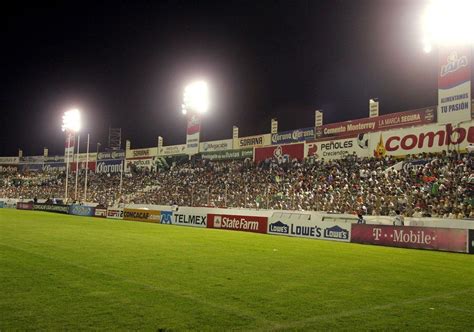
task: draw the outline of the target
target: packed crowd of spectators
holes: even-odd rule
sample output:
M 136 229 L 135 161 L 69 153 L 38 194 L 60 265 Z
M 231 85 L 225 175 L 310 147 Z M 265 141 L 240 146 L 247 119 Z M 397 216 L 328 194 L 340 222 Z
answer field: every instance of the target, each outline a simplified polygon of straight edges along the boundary
M 301 162 L 293 160 L 280 163 L 270 159 L 255 165 L 251 160 L 218 161 L 196 160 L 153 171 L 137 171 L 121 174 L 88 174 L 87 201 L 108 205 L 124 203 L 194 206 L 207 206 L 321 211 L 339 213 L 360 213 L 368 215 L 391 215 L 397 210 L 402 210 L 405 216 L 422 217 L 426 216 L 456 218 L 474 218 L 474 163 L 471 155 L 447 154 L 438 155 L 422 155 L 399 161 L 389 157 L 383 159 L 348 157 L 344 159 L 329 161 L 308 158 Z M 0 174 L 0 198 L 45 199 L 65 196 L 65 174 L 34 173 L 24 174 L 5 174 Z M 84 200 L 84 173 L 80 174 L 76 193 L 74 172 L 69 179 L 69 199 Z

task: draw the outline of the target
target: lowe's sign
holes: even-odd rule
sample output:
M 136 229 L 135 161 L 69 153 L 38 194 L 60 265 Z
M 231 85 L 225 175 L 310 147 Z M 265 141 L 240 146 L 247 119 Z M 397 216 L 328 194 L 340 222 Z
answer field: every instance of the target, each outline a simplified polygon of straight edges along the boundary
M 298 129 L 294 130 L 281 132 L 274 134 L 272 134 L 271 139 L 272 144 L 282 144 L 295 143 L 309 140 L 313 140 L 315 137 L 315 130 L 312 126 L 308 128 Z

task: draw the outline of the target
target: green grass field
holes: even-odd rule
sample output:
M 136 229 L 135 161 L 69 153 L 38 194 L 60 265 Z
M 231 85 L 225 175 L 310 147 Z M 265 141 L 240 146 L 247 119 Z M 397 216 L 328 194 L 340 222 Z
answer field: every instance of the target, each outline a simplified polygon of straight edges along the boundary
M 402 330 L 474 330 L 474 256 L 470 255 L 370 246 L 216 230 L 69 216 L 49 213 L 0 209 L 0 330 L 76 330 L 80 329 L 133 330 Z

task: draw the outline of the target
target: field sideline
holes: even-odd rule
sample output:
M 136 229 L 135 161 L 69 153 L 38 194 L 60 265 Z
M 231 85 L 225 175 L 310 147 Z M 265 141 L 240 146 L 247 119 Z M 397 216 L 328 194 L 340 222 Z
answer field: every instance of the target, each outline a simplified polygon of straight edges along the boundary
M 48 329 L 167 330 L 343 330 L 474 330 L 474 255 L 391 248 L 217 230 L 80 217 L 40 212 L 0 209 L 0 330 Z

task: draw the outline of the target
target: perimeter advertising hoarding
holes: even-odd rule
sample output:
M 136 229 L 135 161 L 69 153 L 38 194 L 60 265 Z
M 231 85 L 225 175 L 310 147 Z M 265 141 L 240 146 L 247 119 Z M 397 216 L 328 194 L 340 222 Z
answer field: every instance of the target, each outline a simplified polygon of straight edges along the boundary
M 458 123 L 471 120 L 471 47 L 460 47 L 454 48 L 450 46 L 441 46 L 439 50 L 438 90 L 438 123 L 444 124 L 447 123 Z
M 314 157 L 318 159 L 331 160 L 344 158 L 356 154 L 359 158 L 372 156 L 369 147 L 370 134 L 359 134 L 358 136 L 341 139 L 336 139 L 309 143 L 305 143 L 305 157 Z
M 359 224 L 352 224 L 351 242 L 358 243 L 371 244 L 396 247 L 424 249 L 459 252 L 467 252 L 468 231 L 464 229 L 424 227 L 400 226 L 373 225 Z
M 253 149 L 241 149 L 239 150 L 232 150 L 220 151 L 203 153 L 201 154 L 202 158 L 202 159 L 215 160 L 225 160 L 242 159 L 249 158 L 253 159 Z
M 332 137 L 357 135 L 357 134 L 370 132 L 381 131 L 398 128 L 417 126 L 429 124 L 436 122 L 436 107 L 429 107 L 421 109 L 389 114 L 371 118 L 367 118 L 324 125 L 316 128 L 316 138 Z
M 471 229 L 467 232 L 469 232 L 469 236 L 468 251 L 469 253 L 474 254 L 474 229 Z
M 125 159 L 125 151 L 123 150 L 115 150 L 111 151 L 99 152 L 97 155 L 97 160 L 120 160 Z
M 297 144 L 283 145 L 264 147 L 260 148 L 255 148 L 254 161 L 258 163 L 267 159 L 267 158 L 271 158 L 275 160 L 279 163 L 290 161 L 294 159 L 302 160 L 304 158 L 305 148 L 304 143 Z
M 33 206 L 33 210 L 34 210 L 59 213 L 68 214 L 69 212 L 69 205 L 55 204 L 38 203 L 34 203 Z
M 313 220 L 305 218 L 300 215 L 295 214 L 295 216 L 287 218 L 275 217 L 271 217 L 267 233 L 275 235 L 282 235 L 296 237 L 301 237 L 315 239 L 319 239 L 336 241 L 349 242 L 351 238 L 351 223 L 338 223 L 326 222 L 319 220 Z
M 32 210 L 33 208 L 33 203 L 31 202 L 17 202 L 16 207 L 16 209 L 21 210 Z
M 200 143 L 200 152 L 212 152 L 219 151 L 232 150 L 233 146 L 233 140 L 231 139 L 227 139 L 225 140 L 221 140 L 205 142 Z
M 199 153 L 200 134 L 201 126 L 201 119 L 199 115 L 192 112 L 188 117 L 187 125 L 186 140 L 186 153 L 189 155 L 193 155 Z
M 150 222 L 155 223 L 159 223 L 160 221 L 160 211 L 152 210 L 139 209 L 135 209 L 125 208 L 124 210 L 123 219 L 127 220 L 138 221 Z
M 18 164 L 19 162 L 19 157 L 0 157 L 0 164 Z
M 100 208 L 96 207 L 94 211 L 94 216 L 97 217 L 106 218 L 107 216 L 107 209 L 103 208 Z
M 107 211 L 107 218 L 112 219 L 123 219 L 124 211 L 122 208 L 108 208 Z
M 208 214 L 208 222 L 207 227 L 210 228 L 241 231 L 257 233 L 266 233 L 267 229 L 268 217 L 256 216 L 226 215 L 228 214 Z
M 188 210 L 183 212 L 181 208 L 180 211 L 177 211 L 172 214 L 172 224 L 176 225 L 196 227 L 207 227 L 207 214 L 193 213 L 193 209 L 186 209 Z
M 96 168 L 96 173 L 119 173 L 123 170 L 122 169 L 124 161 L 123 159 L 118 159 L 114 160 L 105 160 L 97 161 Z
M 4 208 L 6 205 L 7 204 L 3 201 L 0 201 L 0 208 Z
M 441 152 L 444 150 L 465 150 L 469 143 L 474 143 L 474 124 L 471 120 L 470 122 L 461 124 L 458 127 L 451 124 L 439 125 L 431 125 L 413 128 L 401 129 L 377 133 L 371 133 L 369 143 L 371 155 L 377 157 L 388 155 L 397 156 L 412 154 Z
M 298 129 L 276 133 L 271 135 L 271 144 L 288 144 L 301 142 L 315 139 L 315 127 L 310 127 L 308 128 Z
M 95 209 L 96 208 L 87 206 L 79 205 L 71 205 L 69 209 L 69 214 L 81 216 L 94 216 Z
M 257 135 L 237 138 L 233 139 L 233 148 L 236 149 L 248 148 L 259 147 L 267 146 L 271 145 L 271 134 L 263 134 L 261 135 Z
M 186 144 L 182 144 L 180 145 L 164 146 L 160 147 L 159 151 L 158 151 L 160 156 L 182 155 L 185 154 L 186 154 Z

